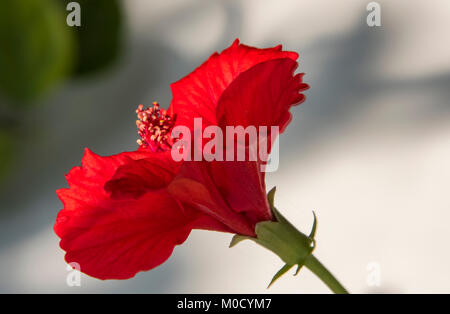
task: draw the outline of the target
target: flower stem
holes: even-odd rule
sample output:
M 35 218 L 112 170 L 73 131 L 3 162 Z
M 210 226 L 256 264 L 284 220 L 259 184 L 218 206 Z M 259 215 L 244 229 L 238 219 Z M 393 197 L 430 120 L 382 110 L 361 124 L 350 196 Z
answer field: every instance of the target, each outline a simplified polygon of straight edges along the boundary
M 231 241 L 230 246 L 231 247 L 244 240 L 251 240 L 278 255 L 285 264 L 273 277 L 268 288 L 277 280 L 297 264 L 297 270 L 296 275 L 304 265 L 309 269 L 317 276 L 336 294 L 348 294 L 347 290 L 340 284 L 337 280 L 312 254 L 316 246 L 315 237 L 317 226 L 317 219 L 314 213 L 314 222 L 310 234 L 306 235 L 294 227 L 273 205 L 274 199 L 275 187 L 268 194 L 268 201 L 274 216 L 274 220 L 263 221 L 256 224 L 255 229 L 256 237 L 247 236 L 236 234 Z
M 310 255 L 305 261 L 304 267 L 305 266 L 312 272 L 322 280 L 330 289 L 333 293 L 340 294 L 348 294 L 348 292 L 339 282 L 325 267 L 314 255 Z

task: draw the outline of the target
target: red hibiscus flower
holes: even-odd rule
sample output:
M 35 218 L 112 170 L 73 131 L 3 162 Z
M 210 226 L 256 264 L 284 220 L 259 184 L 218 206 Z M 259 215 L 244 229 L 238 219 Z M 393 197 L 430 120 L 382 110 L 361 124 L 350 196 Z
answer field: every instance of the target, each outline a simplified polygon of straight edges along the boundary
M 54 229 L 61 239 L 60 246 L 66 253 L 65 258 L 68 263 L 75 262 L 79 264 L 82 272 L 100 279 L 124 279 L 132 277 L 138 272 L 152 269 L 168 259 L 175 246 L 184 242 L 193 228 L 234 233 L 244 236 L 254 237 L 256 223 L 275 220 L 266 197 L 264 174 L 260 169 L 262 161 L 174 161 L 171 155 L 171 148 L 179 139 L 172 137 L 171 130 L 177 126 L 185 126 L 194 131 L 194 118 L 202 118 L 203 126 L 215 125 L 223 129 L 227 126 L 278 126 L 282 132 L 291 120 L 290 107 L 303 101 L 305 97 L 300 93 L 309 87 L 302 81 L 302 74 L 294 74 L 297 64 L 298 53 L 282 51 L 281 46 L 265 49 L 259 49 L 243 45 L 236 41 L 220 54 L 216 53 L 189 75 L 172 85 L 173 98 L 168 110 L 161 109 L 158 104 L 146 109 L 139 105 L 137 125 L 140 137 L 138 150 L 102 158 L 86 148 L 81 167 L 74 167 L 66 177 L 70 187 L 56 191 L 64 206 L 58 215 Z M 276 134 L 268 134 L 269 150 Z

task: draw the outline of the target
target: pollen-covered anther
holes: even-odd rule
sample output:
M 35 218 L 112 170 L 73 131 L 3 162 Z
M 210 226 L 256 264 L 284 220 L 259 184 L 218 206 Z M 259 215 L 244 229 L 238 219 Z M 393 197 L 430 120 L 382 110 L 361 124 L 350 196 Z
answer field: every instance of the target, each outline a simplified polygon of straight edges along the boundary
M 138 129 L 138 133 L 141 138 L 136 141 L 141 147 L 150 149 L 153 151 L 162 151 L 170 149 L 172 147 L 173 141 L 171 134 L 172 129 L 175 123 L 176 117 L 169 114 L 166 109 L 161 109 L 159 103 L 153 101 L 153 107 L 144 108 L 144 107 L 141 103 L 136 110 L 137 118 L 136 125 Z

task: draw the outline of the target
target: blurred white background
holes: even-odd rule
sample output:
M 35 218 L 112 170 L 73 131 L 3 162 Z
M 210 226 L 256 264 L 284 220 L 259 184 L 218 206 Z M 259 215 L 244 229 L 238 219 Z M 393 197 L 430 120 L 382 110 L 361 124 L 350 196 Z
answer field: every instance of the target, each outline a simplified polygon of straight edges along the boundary
M 80 287 L 67 287 L 66 282 L 66 264 L 52 228 L 57 212 L 62 206 L 55 194 L 56 189 L 65 186 L 64 173 L 79 163 L 85 146 L 102 155 L 134 149 L 136 136 L 134 110 L 139 103 L 149 104 L 153 99 L 167 105 L 171 98 L 169 84 L 189 73 L 213 52 L 228 47 L 237 36 L 245 44 L 261 47 L 283 44 L 284 49 L 300 52 L 300 72 L 306 72 L 305 80 L 311 86 L 305 103 L 293 109 L 293 121 L 280 140 L 280 169 L 267 176 L 267 187 L 277 186 L 276 205 L 303 232 L 309 232 L 312 222 L 312 210 L 316 211 L 319 220 L 316 255 L 353 293 L 379 292 L 384 293 L 449 292 L 450 264 L 450 200 L 448 190 L 450 179 L 450 43 L 445 40 L 450 29 L 450 2 L 445 0 L 381 1 L 381 27 L 369 28 L 366 23 L 368 1 L 255 0 L 239 1 L 173 0 L 169 1 L 127 0 L 124 4 L 127 16 L 127 45 L 121 64 L 106 74 L 95 84 L 74 82 L 45 103 L 27 121 L 30 128 L 40 125 L 40 133 L 23 139 L 22 165 L 0 193 L 0 204 L 12 210 L 0 217 L 0 292 L 55 292 L 266 293 L 299 293 L 328 292 L 327 288 L 305 268 L 297 277 L 286 275 L 267 291 L 266 286 L 282 263 L 276 256 L 251 242 L 244 242 L 228 250 L 231 235 L 195 230 L 184 245 L 176 248 L 170 260 L 156 269 L 126 281 L 101 281 L 82 275 Z M 367 284 L 368 264 L 373 262 L 380 266 L 381 285 L 373 288 Z

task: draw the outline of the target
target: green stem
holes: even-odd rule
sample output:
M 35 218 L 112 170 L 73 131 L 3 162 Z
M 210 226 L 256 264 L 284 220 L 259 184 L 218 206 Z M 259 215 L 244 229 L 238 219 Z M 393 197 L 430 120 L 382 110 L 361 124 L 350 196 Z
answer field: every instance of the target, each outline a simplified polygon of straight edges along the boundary
M 316 246 L 315 237 L 317 222 L 315 214 L 312 229 L 308 237 L 297 229 L 273 206 L 275 189 L 274 187 L 268 194 L 268 200 L 275 219 L 273 220 L 263 221 L 256 224 L 255 229 L 256 237 L 252 237 L 236 234 L 229 245 L 232 247 L 241 241 L 248 239 L 253 241 L 278 255 L 285 264 L 273 277 L 269 285 L 270 286 L 293 267 L 297 265 L 296 275 L 304 265 L 317 276 L 336 294 L 348 294 L 347 290 L 337 281 L 337 279 L 311 254 Z
M 304 265 L 312 272 L 317 276 L 330 288 L 333 293 L 340 294 L 348 294 L 348 292 L 339 282 L 325 267 L 314 255 L 310 255 L 306 260 Z

